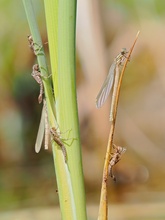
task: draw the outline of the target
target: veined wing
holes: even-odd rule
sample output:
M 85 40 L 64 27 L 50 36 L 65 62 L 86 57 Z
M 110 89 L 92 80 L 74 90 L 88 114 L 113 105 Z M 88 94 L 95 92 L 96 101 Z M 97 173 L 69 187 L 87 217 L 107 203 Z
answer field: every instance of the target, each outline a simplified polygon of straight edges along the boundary
M 111 66 L 109 70 L 109 72 L 101 88 L 99 93 L 98 94 L 96 98 L 96 106 L 97 108 L 101 108 L 104 103 L 106 100 L 111 90 L 113 84 L 115 71 L 116 66 L 116 62 L 114 61 Z
M 41 116 L 41 118 L 40 122 L 37 136 L 35 146 L 35 152 L 38 153 L 39 153 L 39 152 L 41 148 L 44 135 L 45 127 L 45 110 L 43 105 Z

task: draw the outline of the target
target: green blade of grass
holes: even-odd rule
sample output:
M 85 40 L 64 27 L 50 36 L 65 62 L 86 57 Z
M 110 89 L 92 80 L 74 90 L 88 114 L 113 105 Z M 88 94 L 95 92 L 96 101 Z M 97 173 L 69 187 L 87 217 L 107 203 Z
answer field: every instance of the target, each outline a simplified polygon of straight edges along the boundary
M 69 1 L 63 0 L 57 1 L 53 0 L 45 1 L 45 9 L 49 46 L 51 67 L 56 103 L 56 114 L 59 127 L 61 132 L 66 132 L 66 133 L 61 135 L 66 138 L 66 147 L 68 160 L 67 163 L 68 169 L 67 176 L 62 176 L 59 178 L 61 172 L 66 172 L 60 170 L 59 166 L 62 166 L 60 158 L 56 157 L 55 160 L 56 173 L 58 186 L 63 191 L 65 187 L 65 193 L 59 194 L 61 210 L 63 219 L 71 219 L 86 220 L 86 214 L 85 197 L 82 164 L 79 131 L 78 116 L 76 94 L 75 58 L 75 34 L 76 12 L 76 0 Z M 69 130 L 69 139 L 67 139 L 67 132 Z M 73 213 L 68 212 L 70 209 Z M 54 152 L 55 148 L 53 148 Z
M 41 72 L 43 76 L 42 78 L 44 86 L 44 91 L 46 99 L 49 120 L 52 125 L 53 126 L 57 126 L 57 124 L 55 120 L 55 114 L 53 108 L 54 110 L 54 99 L 52 91 L 51 83 L 49 78 L 48 77 L 49 75 L 46 60 L 43 46 L 39 30 L 36 19 L 33 7 L 32 2 L 31 0 L 22 0 L 25 10 L 29 26 L 31 34 L 35 43 L 35 45 L 40 46 L 41 48 L 40 52 L 37 56 L 37 58 Z
M 54 161 L 58 161 L 56 164 L 56 172 L 57 182 L 59 182 L 58 187 L 58 191 L 60 198 L 62 197 L 66 204 L 74 204 L 71 189 L 72 189 L 71 184 L 70 178 L 68 178 L 68 168 L 64 161 L 64 158 L 61 149 L 59 151 L 59 146 L 55 145 L 54 141 L 53 144 L 53 153 Z M 34 42 L 38 45 L 42 46 L 42 43 L 34 12 L 33 8 L 32 1 L 28 0 L 29 1 L 23 0 L 23 2 L 25 9 L 30 29 Z M 57 123 L 55 119 L 54 108 L 55 103 L 54 102 L 54 98 L 52 94 L 52 89 L 50 84 L 50 80 L 46 78 L 45 80 L 43 77 L 44 88 L 47 105 L 49 122 L 51 127 L 57 127 Z M 60 210 L 62 211 L 62 216 L 64 216 L 64 219 L 74 219 L 76 220 L 76 215 L 74 209 L 74 205 L 66 207 L 68 208 L 64 210 Z M 41 68 L 45 70 L 44 72 L 45 76 L 48 72 L 44 53 L 43 48 L 43 46 L 40 52 L 37 56 L 37 59 Z M 71 202 L 66 202 L 66 201 L 70 201 Z

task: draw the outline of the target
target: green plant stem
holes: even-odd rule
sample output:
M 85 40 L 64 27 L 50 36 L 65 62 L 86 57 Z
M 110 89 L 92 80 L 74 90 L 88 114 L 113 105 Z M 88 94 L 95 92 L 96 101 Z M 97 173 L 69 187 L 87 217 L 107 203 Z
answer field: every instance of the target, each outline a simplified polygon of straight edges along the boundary
M 42 76 L 43 76 L 42 78 L 44 86 L 44 91 L 46 99 L 49 120 L 52 125 L 56 126 L 57 124 L 54 119 L 55 119 L 54 106 L 54 98 L 52 93 L 52 89 L 51 85 L 50 78 L 48 78 L 49 74 L 46 61 L 44 50 L 40 34 L 37 23 L 33 7 L 32 0 L 22 0 L 25 10 L 29 26 L 31 34 L 35 43 L 36 47 L 41 47 L 41 49 L 37 56 L 37 58 L 41 72 Z
M 56 174 L 59 193 L 60 204 L 62 215 L 62 219 L 66 219 L 85 220 L 86 218 L 85 194 L 84 187 L 82 164 L 79 131 L 78 116 L 76 94 L 75 58 L 75 34 L 76 12 L 76 0 L 69 1 L 65 0 L 55 1 L 57 0 L 45 0 L 45 9 L 49 46 L 51 67 L 56 104 L 56 114 L 59 127 L 61 134 L 66 140 L 67 145 L 65 144 L 67 152 L 67 156 L 68 160 L 66 165 L 61 158 L 56 146 L 53 147 L 54 161 L 56 169 Z M 69 131 L 69 140 L 67 137 L 67 131 Z

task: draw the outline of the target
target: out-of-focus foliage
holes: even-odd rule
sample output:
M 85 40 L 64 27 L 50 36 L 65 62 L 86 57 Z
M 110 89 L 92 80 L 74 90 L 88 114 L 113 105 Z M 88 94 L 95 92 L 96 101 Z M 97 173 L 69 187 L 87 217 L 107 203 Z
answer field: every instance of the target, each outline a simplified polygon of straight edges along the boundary
M 110 198 L 111 202 L 131 203 L 136 202 L 164 202 L 164 192 L 165 170 L 163 164 L 165 160 L 165 120 L 164 116 L 165 108 L 165 45 L 164 41 L 165 31 L 165 1 L 150 0 L 146 1 L 112 1 L 108 0 L 98 1 L 78 0 L 77 42 L 77 85 L 83 161 L 84 161 L 84 172 L 87 196 L 89 202 L 98 204 L 103 165 L 109 128 L 109 101 L 99 111 L 95 107 L 95 98 L 114 58 L 120 51 L 121 47 L 130 47 L 138 30 L 141 31 L 138 41 L 125 74 L 122 87 L 115 136 L 115 143 L 127 148 L 127 152 L 114 170 L 117 181 L 116 185 L 110 179 Z M 29 30 L 23 6 L 19 1 L 9 1 L 2 0 L 0 6 L 0 121 L 0 208 L 7 209 L 57 204 L 58 196 L 55 191 L 55 183 L 53 163 L 51 153 L 43 150 L 39 155 L 35 154 L 34 147 L 42 106 L 37 103 L 39 88 L 37 84 L 31 77 L 32 66 L 36 61 L 28 46 L 27 37 Z M 47 42 L 44 11 L 40 0 L 34 2 L 43 42 Z

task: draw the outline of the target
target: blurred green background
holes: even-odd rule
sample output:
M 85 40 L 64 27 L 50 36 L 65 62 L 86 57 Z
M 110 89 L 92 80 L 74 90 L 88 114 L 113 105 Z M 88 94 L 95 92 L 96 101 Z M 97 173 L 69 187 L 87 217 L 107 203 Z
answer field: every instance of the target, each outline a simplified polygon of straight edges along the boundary
M 120 51 L 122 47 L 130 48 L 139 29 L 141 32 L 130 61 L 127 67 L 123 81 L 117 118 L 115 137 L 115 143 L 128 149 L 120 162 L 115 167 L 114 172 L 118 183 L 109 180 L 109 189 L 110 213 L 113 219 L 165 219 L 165 161 L 165 41 L 165 1 L 148 0 L 144 1 L 130 0 L 125 1 L 95 0 L 79 0 L 77 18 L 77 41 L 76 45 L 77 51 L 77 90 L 84 174 L 88 211 L 91 219 L 96 219 L 98 211 L 102 173 L 110 124 L 108 120 L 109 116 L 109 101 L 99 110 L 95 108 L 95 99 L 104 80 L 114 58 Z M 39 154 L 34 153 L 35 141 L 39 123 L 42 106 L 37 101 L 40 86 L 31 78 L 32 65 L 37 61 L 28 46 L 27 37 L 29 30 L 22 1 L 0 0 L 0 6 L 0 129 L 0 219 L 43 219 L 45 213 L 46 219 L 59 219 L 58 196 L 51 149 L 47 152 L 43 148 Z M 34 5 L 43 42 L 47 42 L 43 1 L 35 0 Z M 49 63 L 48 45 L 45 43 L 45 49 Z M 36 214 L 35 210 L 41 210 L 43 215 Z M 28 216 L 29 210 L 33 210 L 33 214 Z M 56 206 L 58 211 L 54 212 Z

